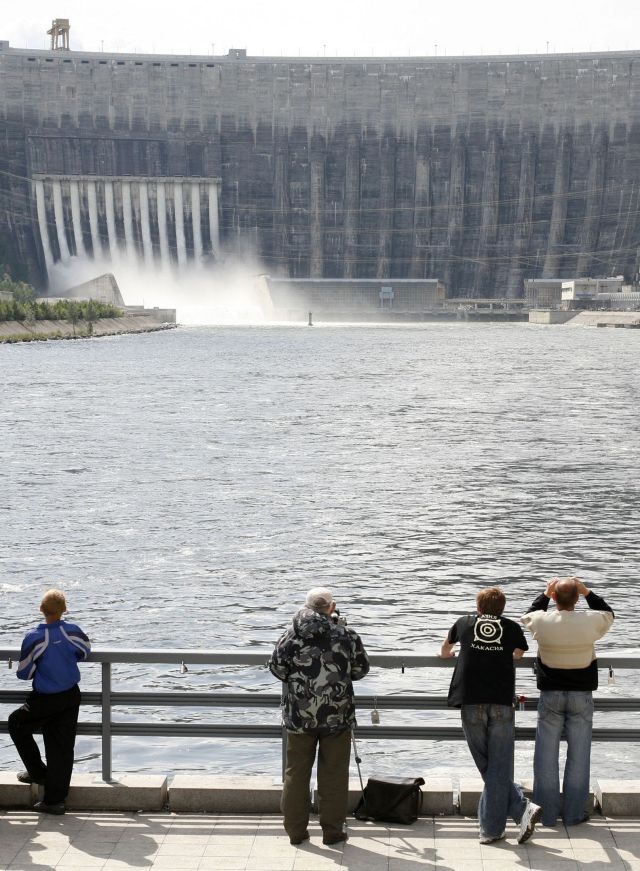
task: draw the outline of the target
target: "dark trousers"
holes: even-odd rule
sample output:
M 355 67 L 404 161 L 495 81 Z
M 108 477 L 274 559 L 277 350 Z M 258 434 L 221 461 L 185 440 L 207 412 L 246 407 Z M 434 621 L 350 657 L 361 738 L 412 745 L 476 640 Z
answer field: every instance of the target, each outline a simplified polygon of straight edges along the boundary
M 320 824 L 325 835 L 342 833 L 347 811 L 349 766 L 351 739 L 350 729 L 341 732 L 320 736 L 312 734 L 287 732 L 286 767 L 281 805 L 285 829 L 291 838 L 301 838 L 307 829 L 310 809 L 309 790 L 311 773 L 317 750 L 318 756 L 317 774 L 318 778 L 318 807 Z
M 44 803 L 56 804 L 64 801 L 68 793 L 74 759 L 74 748 L 81 695 L 77 685 L 61 693 L 44 694 L 32 690 L 24 705 L 11 713 L 8 720 L 9 733 L 29 774 L 34 781 L 44 783 Z M 46 757 L 46 768 L 43 763 L 39 748 L 33 736 L 37 732 L 42 732 Z

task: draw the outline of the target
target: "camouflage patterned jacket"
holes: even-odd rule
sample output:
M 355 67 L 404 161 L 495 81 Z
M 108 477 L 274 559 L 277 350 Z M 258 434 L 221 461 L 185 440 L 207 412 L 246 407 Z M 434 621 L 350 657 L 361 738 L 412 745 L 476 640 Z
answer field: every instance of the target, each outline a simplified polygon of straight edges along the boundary
M 269 666 L 273 675 L 288 685 L 283 713 L 284 726 L 291 731 L 324 734 L 350 729 L 355 723 L 352 681 L 362 679 L 369 671 L 369 661 L 360 638 L 353 630 L 337 623 L 332 618 L 304 607 L 293 616 L 293 626 L 277 641 Z

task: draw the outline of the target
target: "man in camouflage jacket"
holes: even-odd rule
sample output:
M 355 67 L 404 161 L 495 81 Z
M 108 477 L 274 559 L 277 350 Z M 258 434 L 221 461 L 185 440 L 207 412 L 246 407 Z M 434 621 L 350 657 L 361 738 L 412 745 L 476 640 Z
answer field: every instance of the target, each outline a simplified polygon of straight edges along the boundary
M 319 815 L 324 844 L 334 844 L 348 839 L 344 829 L 347 807 L 351 730 L 355 724 L 352 681 L 362 679 L 369 672 L 369 662 L 361 640 L 355 632 L 338 622 L 331 590 L 316 587 L 307 594 L 305 606 L 294 615 L 292 627 L 277 641 L 269 666 L 272 673 L 287 686 L 282 720 L 288 733 L 286 766 L 281 807 L 284 817 L 284 826 L 293 845 L 307 840 L 310 805 L 309 792 L 311 772 L 318 747 L 318 797 Z

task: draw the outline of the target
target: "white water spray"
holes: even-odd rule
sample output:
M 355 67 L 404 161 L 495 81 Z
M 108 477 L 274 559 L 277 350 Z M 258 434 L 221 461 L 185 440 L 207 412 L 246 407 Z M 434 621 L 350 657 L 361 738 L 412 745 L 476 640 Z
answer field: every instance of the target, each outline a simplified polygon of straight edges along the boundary
M 105 201 L 107 228 L 110 254 L 112 260 L 116 258 L 118 250 L 115 217 L 115 211 L 114 198 L 113 183 L 109 181 L 105 183 Z
M 49 237 L 46 212 L 44 185 L 43 181 L 39 180 L 35 182 L 35 187 L 37 214 L 41 240 L 47 273 L 50 277 L 54 263 L 54 260 Z
M 177 253 L 178 264 L 182 268 L 186 266 L 187 260 L 186 243 L 184 229 L 184 211 L 182 183 L 177 181 L 174 185 L 174 200 L 175 222 Z
M 166 207 L 166 197 L 165 184 L 161 182 L 157 182 L 157 213 L 161 260 L 162 266 L 168 268 L 170 264 L 170 259 L 167 230 Z
M 52 182 L 54 211 L 60 255 L 63 262 L 69 260 L 71 256 L 66 237 L 62 197 L 61 182 L 56 180 Z
M 131 192 L 131 187 L 129 182 L 122 182 L 122 195 L 123 217 L 125 236 L 126 254 L 127 258 L 133 261 L 135 257 L 135 250 L 133 232 L 133 222 Z
M 99 230 L 98 219 L 97 199 L 96 186 L 94 180 L 87 182 L 87 197 L 88 203 L 90 228 L 93 250 L 94 259 L 98 260 L 102 258 L 102 247 Z
M 201 217 L 200 190 L 199 183 L 192 183 L 191 188 L 191 206 L 194 247 L 194 254 L 196 262 L 200 262 L 203 254 L 203 249 L 201 227 Z
M 118 261 L 115 265 L 105 257 L 100 262 L 92 259 L 72 257 L 70 261 L 57 263 L 50 268 L 50 295 L 62 294 L 68 289 L 107 272 L 113 272 L 127 305 L 143 305 L 147 307 L 176 308 L 178 322 L 184 324 L 211 324 L 240 325 L 269 323 L 274 320 L 273 306 L 264 273 L 258 261 L 243 257 L 242 261 L 227 260 L 221 265 L 190 264 L 184 268 L 163 268 L 160 264 L 146 265 L 142 257 Z
M 139 187 L 140 215 L 141 229 L 145 264 L 150 265 L 153 260 L 153 253 L 150 229 L 149 204 L 147 184 L 140 182 Z
M 219 228 L 218 205 L 218 190 L 216 184 L 210 183 L 208 187 L 209 211 L 209 229 L 212 252 L 216 260 L 219 259 L 220 253 Z
M 75 246 L 77 256 L 82 257 L 86 255 L 82 232 L 79 187 L 77 181 L 70 181 L 70 197 Z

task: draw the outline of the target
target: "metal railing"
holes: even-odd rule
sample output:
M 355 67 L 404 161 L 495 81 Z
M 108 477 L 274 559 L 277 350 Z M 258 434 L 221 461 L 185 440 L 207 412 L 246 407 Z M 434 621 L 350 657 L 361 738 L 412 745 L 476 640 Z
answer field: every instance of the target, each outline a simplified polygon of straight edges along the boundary
M 279 724 L 189 723 L 168 721 L 114 722 L 112 716 L 113 706 L 130 707 L 150 706 L 159 707 L 254 708 L 279 708 L 282 703 L 282 693 L 237 692 L 117 692 L 112 689 L 112 665 L 117 664 L 152 664 L 246 666 L 265 666 L 272 652 L 268 649 L 258 650 L 213 651 L 189 649 L 139 650 L 96 648 L 87 661 L 101 664 L 101 691 L 82 691 L 83 704 L 101 708 L 100 722 L 80 721 L 77 734 L 102 737 L 102 776 L 105 781 L 112 780 L 112 742 L 114 736 L 188 737 L 281 739 L 283 759 L 286 747 L 286 732 Z M 464 740 L 464 733 L 459 725 L 358 725 L 357 734 L 360 738 L 396 740 Z M 447 710 L 446 695 L 410 694 L 375 695 L 357 694 L 356 702 L 358 709 L 411 710 Z M 450 668 L 455 664 L 456 659 L 441 659 L 434 655 L 407 654 L 370 654 L 373 669 Z M 606 696 L 595 698 L 595 711 L 640 711 L 640 697 Z M 640 742 L 640 728 L 607 728 L 593 728 L 593 741 Z M 600 670 L 640 670 L 640 657 L 603 657 L 599 659 Z M 0 704 L 18 704 L 24 703 L 26 687 L 14 690 L 0 690 Z M 17 662 L 20 651 L 16 648 L 0 648 L 0 661 Z M 516 740 L 534 740 L 534 727 L 516 727 Z M 525 657 L 517 662 L 517 668 L 533 668 L 535 657 Z M 523 703 L 524 710 L 535 711 L 538 699 L 532 696 Z M 0 732 L 7 732 L 7 721 L 1 721 Z

